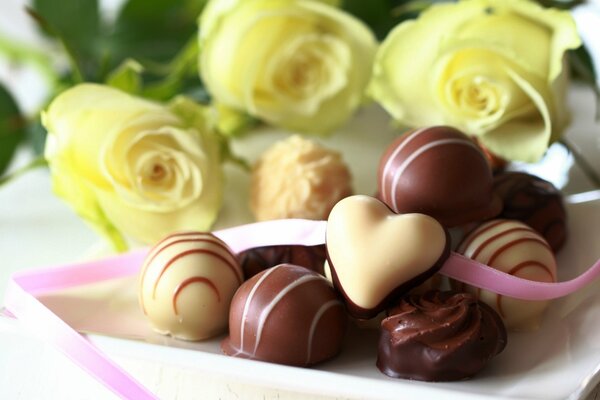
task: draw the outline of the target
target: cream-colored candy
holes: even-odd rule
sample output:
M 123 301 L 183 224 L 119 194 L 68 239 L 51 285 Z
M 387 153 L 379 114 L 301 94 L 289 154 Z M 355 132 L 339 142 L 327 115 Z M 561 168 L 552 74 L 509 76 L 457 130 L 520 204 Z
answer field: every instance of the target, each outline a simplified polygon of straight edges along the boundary
M 326 219 L 333 206 L 341 199 L 352 194 L 350 171 L 339 153 L 321 146 L 297 135 L 276 143 L 265 152 L 253 169 L 251 183 L 250 204 L 252 212 L 257 220 L 267 220 L 288 218 Z
M 492 220 L 482 225 L 468 235 L 459 246 L 457 251 L 466 256 L 489 266 L 518 277 L 530 280 L 544 282 L 556 282 L 556 263 L 554 255 L 547 242 L 534 230 L 522 222 L 510 220 Z M 529 330 L 538 328 L 548 301 L 531 301 L 519 300 L 458 283 L 454 283 L 458 288 L 462 288 L 478 294 L 479 298 L 495 309 L 502 317 L 508 329 L 519 330 Z
M 369 196 L 351 196 L 340 201 L 334 208 L 329 216 L 326 238 L 329 260 L 341 287 L 347 297 L 354 305 L 366 310 L 370 310 L 376 307 L 395 289 L 430 270 L 448 254 L 447 237 L 444 229 L 435 219 L 423 214 L 411 214 L 397 215 L 381 202 Z
M 162 334 L 168 334 L 184 340 L 201 340 L 223 333 L 227 326 L 230 303 L 234 293 L 243 281 L 243 273 L 236 258 L 226 244 L 210 233 L 189 232 L 170 235 L 154 247 L 147 256 L 142 269 L 140 280 L 139 301 L 154 330 Z

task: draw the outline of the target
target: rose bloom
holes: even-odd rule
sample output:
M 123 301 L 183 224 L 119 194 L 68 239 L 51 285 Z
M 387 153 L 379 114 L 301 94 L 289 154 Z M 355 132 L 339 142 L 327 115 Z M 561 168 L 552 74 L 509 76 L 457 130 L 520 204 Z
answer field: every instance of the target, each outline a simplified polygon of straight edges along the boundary
M 432 6 L 420 15 L 419 19 L 402 23 L 393 30 L 382 44 L 376 57 L 370 93 L 397 121 L 410 126 L 437 125 L 452 125 L 475 137 L 491 152 L 508 159 L 535 162 L 542 156 L 551 142 L 557 140 L 570 119 L 565 104 L 565 93 L 568 81 L 564 60 L 565 51 L 579 46 L 580 42 L 574 22 L 567 12 L 544 8 L 526 0 L 471 0 Z
M 183 230 L 208 230 L 216 217 L 222 201 L 222 176 L 219 141 L 211 130 L 206 111 L 189 100 L 179 99 L 168 107 L 141 99 L 102 85 L 81 84 L 64 92 L 54 99 L 42 116 L 43 124 L 48 132 L 45 155 L 49 163 L 54 191 L 73 207 L 75 211 L 95 228 L 109 238 L 117 249 L 122 250 L 127 247 L 123 234 L 139 241 L 151 243 L 174 231 Z
M 364 24 L 349 14 L 323 2 L 308 0 L 211 0 L 200 19 L 200 68 L 202 77 L 215 101 L 244 112 L 275 125 L 298 131 L 314 133 L 328 132 L 344 123 L 360 104 L 370 77 L 372 61 L 376 50 L 375 37 Z

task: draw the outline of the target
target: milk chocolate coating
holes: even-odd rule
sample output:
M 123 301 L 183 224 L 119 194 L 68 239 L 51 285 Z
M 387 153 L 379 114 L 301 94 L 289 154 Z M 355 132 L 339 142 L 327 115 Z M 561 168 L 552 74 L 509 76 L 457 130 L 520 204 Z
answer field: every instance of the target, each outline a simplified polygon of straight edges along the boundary
M 287 264 L 282 264 L 259 273 L 244 283 L 235 294 L 231 304 L 229 319 L 230 335 L 222 342 L 221 347 L 226 355 L 296 366 L 309 366 L 332 358 L 340 351 L 346 328 L 346 316 L 343 305 L 335 291 L 324 277 L 303 267 Z
M 244 276 L 248 279 L 264 270 L 277 265 L 286 263 L 301 266 L 307 268 L 324 276 L 324 263 L 326 259 L 326 254 L 325 245 L 313 246 L 291 245 L 282 245 L 280 246 L 267 246 L 250 249 L 239 254 L 238 258 L 244 272 Z
M 411 295 L 403 299 L 389 311 L 389 317 L 383 320 L 381 324 L 377 366 L 384 374 L 392 377 L 428 381 L 451 381 L 469 378 L 481 370 L 491 358 L 500 353 L 505 347 L 507 340 L 506 330 L 499 316 L 487 305 L 477 301 L 473 295 L 468 293 L 431 291 L 422 296 Z
M 412 131 L 395 140 L 388 148 L 381 159 L 378 170 L 378 188 L 381 199 L 397 213 L 423 213 L 435 218 L 447 228 L 494 217 L 501 211 L 501 201 L 492 191 L 493 178 L 491 170 L 483 153 L 468 137 L 456 129 L 446 126 L 436 126 Z
M 494 179 L 494 191 L 503 201 L 503 209 L 499 217 L 509 219 L 519 220 L 530 226 L 544 237 L 555 253 L 561 249 L 567 238 L 567 218 L 561 192 L 550 183 L 536 176 L 520 172 L 508 172 L 497 175 Z

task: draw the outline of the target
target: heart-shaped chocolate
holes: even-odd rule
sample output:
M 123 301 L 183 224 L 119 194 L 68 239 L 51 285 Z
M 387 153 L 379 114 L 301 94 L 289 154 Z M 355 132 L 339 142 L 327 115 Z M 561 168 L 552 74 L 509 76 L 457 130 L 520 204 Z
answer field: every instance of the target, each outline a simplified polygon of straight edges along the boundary
M 423 214 L 394 214 L 385 204 L 374 198 L 362 195 L 348 197 L 338 202 L 331 212 L 328 221 L 326 239 L 328 258 L 334 284 L 342 293 L 346 301 L 349 313 L 354 317 L 364 319 L 373 317 L 379 312 L 393 299 L 421 283 L 440 269 L 450 253 L 450 242 L 448 233 L 435 219 Z

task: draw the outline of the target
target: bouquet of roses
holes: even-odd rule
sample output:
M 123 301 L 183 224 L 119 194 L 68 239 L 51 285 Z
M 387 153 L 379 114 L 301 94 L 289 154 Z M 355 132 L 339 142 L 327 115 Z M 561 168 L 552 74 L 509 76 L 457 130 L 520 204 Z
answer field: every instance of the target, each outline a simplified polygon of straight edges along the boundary
M 559 140 L 570 120 L 564 99 L 571 72 L 594 83 L 595 73 L 570 12 L 543 6 L 575 6 L 576 1 L 542 5 L 528 0 L 463 0 L 458 2 L 326 0 L 127 0 L 112 23 L 103 19 L 96 0 L 69 0 L 56 5 L 38 0 L 27 10 L 47 36 L 57 42 L 69 66 L 54 69 L 50 58 L 23 50 L 12 42 L 0 39 L 0 48 L 14 59 L 34 62 L 45 71 L 51 86 L 49 98 L 38 118 L 25 119 L 6 89 L 0 90 L 0 173 L 5 170 L 17 146 L 27 139 L 44 155 L 31 165 L 49 164 L 54 191 L 119 250 L 127 248 L 127 237 L 150 243 L 177 229 L 208 230 L 217 218 L 223 199 L 223 162 L 240 160 L 230 150 L 229 141 L 261 123 L 308 135 L 343 134 L 345 124 L 363 104 L 374 101 L 380 104 L 401 126 L 451 125 L 464 131 L 489 152 L 506 160 L 536 162 L 553 142 Z

